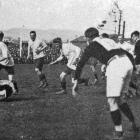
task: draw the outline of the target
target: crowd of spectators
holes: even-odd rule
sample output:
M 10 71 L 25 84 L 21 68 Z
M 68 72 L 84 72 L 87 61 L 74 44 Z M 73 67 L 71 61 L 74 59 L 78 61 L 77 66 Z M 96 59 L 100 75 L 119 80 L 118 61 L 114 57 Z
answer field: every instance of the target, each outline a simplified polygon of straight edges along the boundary
M 21 57 L 20 54 L 20 49 L 19 44 L 11 43 L 6 42 L 7 45 L 12 56 L 14 60 L 15 64 L 33 64 L 33 58 L 29 59 L 27 59 L 28 48 L 28 44 L 27 43 L 23 43 L 22 46 Z M 58 48 L 53 45 L 51 45 L 49 51 L 46 51 L 45 53 L 45 49 L 44 52 L 45 54 L 46 52 L 45 62 L 47 64 L 57 59 L 59 56 L 60 55 L 59 48 Z M 64 62 L 63 62 L 61 63 L 66 63 Z

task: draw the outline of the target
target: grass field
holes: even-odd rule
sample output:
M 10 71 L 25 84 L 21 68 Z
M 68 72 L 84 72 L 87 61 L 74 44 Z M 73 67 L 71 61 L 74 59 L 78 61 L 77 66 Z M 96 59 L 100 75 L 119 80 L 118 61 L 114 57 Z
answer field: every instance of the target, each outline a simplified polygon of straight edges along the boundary
M 72 83 L 69 80 L 68 89 L 68 94 L 64 95 L 56 95 L 55 92 L 59 90 L 60 86 L 59 77 L 60 72 L 65 68 L 61 65 L 57 65 L 49 67 L 45 64 L 44 70 L 47 77 L 49 83 L 49 87 L 48 91 L 43 90 L 37 88 L 38 83 L 38 79 L 34 71 L 34 65 L 16 65 L 16 78 L 18 82 L 20 93 L 9 98 L 7 102 L 0 102 L 0 140 L 104 140 L 104 134 L 111 134 L 113 129 L 113 125 L 111 121 L 108 106 L 106 102 L 105 93 L 105 81 L 100 81 L 95 87 L 93 86 L 86 87 L 83 85 L 81 85 L 79 91 L 79 95 L 75 98 L 72 97 L 70 88 Z M 136 120 L 139 126 L 140 124 L 140 97 L 136 97 L 128 101 L 136 117 Z M 83 76 L 89 76 L 93 80 L 93 75 L 87 65 Z M 124 129 L 126 130 L 130 128 L 130 126 L 127 119 L 124 116 L 123 119 Z M 2 71 L 1 72 L 0 78 L 7 78 L 6 72 Z M 140 140 L 140 136 L 136 136 L 135 140 Z

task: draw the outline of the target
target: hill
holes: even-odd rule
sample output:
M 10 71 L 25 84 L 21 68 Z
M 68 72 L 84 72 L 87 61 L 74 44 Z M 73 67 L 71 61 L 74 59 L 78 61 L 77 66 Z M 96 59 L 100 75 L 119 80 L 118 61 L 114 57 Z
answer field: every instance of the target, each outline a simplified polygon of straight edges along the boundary
M 60 37 L 64 40 L 62 41 L 71 40 L 82 34 L 83 33 L 78 32 L 80 31 L 67 30 L 51 29 L 45 30 L 35 29 L 15 28 L 10 28 L 12 29 L 4 30 L 4 32 L 6 37 L 11 37 L 15 39 L 16 39 L 21 36 L 20 35 L 22 32 L 22 36 L 23 40 L 28 40 L 29 38 L 29 33 L 31 30 L 35 30 L 37 33 L 37 35 L 40 36 L 38 37 L 46 40 L 50 40 L 56 37 Z

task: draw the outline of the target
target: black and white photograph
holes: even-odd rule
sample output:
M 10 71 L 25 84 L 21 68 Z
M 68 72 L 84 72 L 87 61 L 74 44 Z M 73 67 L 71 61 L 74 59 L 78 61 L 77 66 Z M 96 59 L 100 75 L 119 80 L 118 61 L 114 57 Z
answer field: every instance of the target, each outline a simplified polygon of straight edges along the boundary
M 0 0 L 0 140 L 140 140 L 140 47 L 140 0 Z

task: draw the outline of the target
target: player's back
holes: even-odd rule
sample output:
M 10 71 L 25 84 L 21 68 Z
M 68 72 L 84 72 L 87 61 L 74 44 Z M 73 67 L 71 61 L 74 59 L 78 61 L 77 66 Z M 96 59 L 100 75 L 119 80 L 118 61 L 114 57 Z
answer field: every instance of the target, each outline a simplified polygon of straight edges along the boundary
M 94 41 L 95 41 L 102 45 L 103 47 L 104 45 L 104 48 L 108 50 L 108 51 L 113 49 L 117 49 L 118 47 L 114 40 L 107 38 L 102 38 L 98 37 L 93 40 Z
M 1 59 L 0 64 L 8 66 L 13 66 L 14 64 L 13 58 L 12 57 L 8 49 L 7 45 L 3 42 L 1 40 L 0 45 L 0 57 Z
M 78 50 L 80 53 L 81 49 L 77 46 L 76 46 L 71 43 L 63 43 L 62 48 L 63 54 L 67 57 L 72 53 L 77 53 Z
M 127 51 L 133 55 L 134 57 L 134 48 L 135 46 L 134 45 L 129 43 L 130 42 L 125 42 L 121 44 L 119 42 L 118 47 L 119 47 Z

